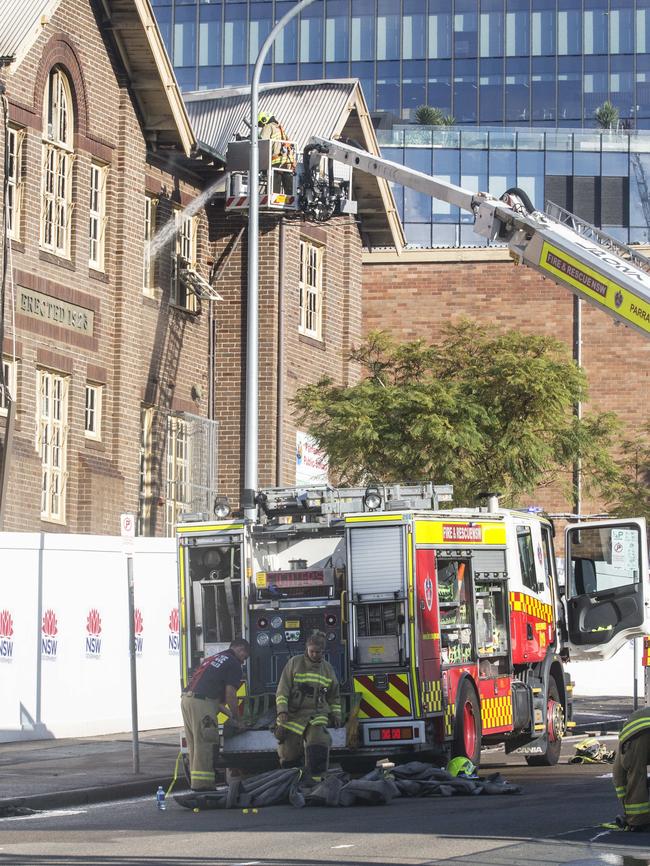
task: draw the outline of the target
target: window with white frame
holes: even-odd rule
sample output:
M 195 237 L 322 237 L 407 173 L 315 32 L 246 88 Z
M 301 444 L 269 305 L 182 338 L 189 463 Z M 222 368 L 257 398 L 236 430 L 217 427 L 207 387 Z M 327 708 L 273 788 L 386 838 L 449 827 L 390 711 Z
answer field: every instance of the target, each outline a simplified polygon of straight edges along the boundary
M 42 248 L 57 255 L 70 257 L 71 220 L 73 207 L 72 200 L 72 168 L 74 159 L 73 144 L 73 132 L 74 124 L 71 91 L 67 77 L 60 68 L 54 66 L 49 75 L 45 93 L 42 178 L 41 242 Z
M 148 406 L 142 406 L 141 411 L 140 469 L 139 492 L 138 536 L 146 536 L 150 530 L 153 490 L 153 431 L 154 407 Z
M 167 485 L 166 508 L 166 536 L 174 535 L 174 529 L 179 520 L 182 513 L 190 511 L 190 459 L 187 421 L 179 416 L 169 415 L 167 425 Z
M 17 241 L 20 237 L 20 225 L 22 194 L 22 150 L 25 130 L 10 126 L 7 129 L 7 225 L 8 236 Z
M 306 240 L 300 240 L 299 302 L 300 311 L 299 332 L 316 339 L 322 339 L 322 274 L 323 252 L 322 248 Z
M 176 237 L 176 245 L 172 262 L 172 283 L 173 303 L 189 311 L 194 312 L 198 309 L 198 300 L 194 292 L 189 289 L 182 277 L 183 271 L 188 269 L 196 271 L 197 262 L 197 231 L 198 221 L 196 217 L 183 217 L 181 210 L 176 210 L 174 216 L 177 228 Z
M 67 478 L 68 395 L 69 378 L 58 373 L 47 370 L 37 370 L 37 440 L 36 444 L 41 460 L 42 493 L 41 502 L 41 519 L 65 523 L 65 498 Z
M 106 215 L 106 188 L 109 166 L 92 161 L 90 169 L 89 186 L 89 266 L 100 271 L 104 271 L 105 259 L 105 237 L 107 216 Z
M 144 205 L 144 242 L 143 265 L 143 291 L 145 295 L 154 296 L 155 292 L 155 262 L 151 255 L 151 250 L 150 246 L 156 231 L 157 205 L 158 203 L 157 198 L 146 193 Z
M 86 438 L 101 441 L 101 434 L 103 403 L 103 386 L 98 384 L 86 383 L 85 392 L 85 405 L 84 428 Z
M 0 416 L 7 416 L 8 410 L 10 399 L 16 401 L 16 361 L 6 358 L 2 358 L 2 368 L 3 370 L 2 385 L 0 385 Z

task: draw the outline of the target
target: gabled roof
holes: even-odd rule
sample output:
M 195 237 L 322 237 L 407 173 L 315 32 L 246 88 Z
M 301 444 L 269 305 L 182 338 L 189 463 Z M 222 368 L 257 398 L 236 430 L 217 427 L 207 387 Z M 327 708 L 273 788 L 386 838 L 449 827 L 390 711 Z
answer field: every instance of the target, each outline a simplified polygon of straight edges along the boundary
M 14 64 L 19 64 L 28 49 L 39 36 L 43 26 L 62 0 L 19 0 L 15 2 L 4 0 L 0 4 L 0 56 L 4 58 L 14 57 Z
M 260 85 L 259 110 L 275 116 L 283 126 L 289 139 L 295 142 L 299 153 L 314 135 L 328 139 L 347 137 L 357 140 L 368 152 L 379 155 L 380 151 L 362 90 L 357 79 L 286 82 Z M 250 116 L 250 87 L 242 87 L 184 93 L 186 106 L 199 146 L 224 161 L 228 143 L 238 134 L 248 137 Z M 360 228 L 366 247 L 393 246 L 400 252 L 405 244 L 405 238 L 389 183 L 384 178 L 376 178 L 356 171 L 353 180 L 353 187 L 361 223 Z
M 182 98 L 149 0 L 98 0 L 104 15 L 105 26 L 111 30 L 119 56 L 127 72 L 133 94 L 143 121 L 145 135 L 152 146 L 171 146 L 180 148 L 188 157 L 196 144 Z M 41 33 L 44 27 L 63 0 L 0 0 L 0 55 L 14 55 L 10 71 L 18 66 Z

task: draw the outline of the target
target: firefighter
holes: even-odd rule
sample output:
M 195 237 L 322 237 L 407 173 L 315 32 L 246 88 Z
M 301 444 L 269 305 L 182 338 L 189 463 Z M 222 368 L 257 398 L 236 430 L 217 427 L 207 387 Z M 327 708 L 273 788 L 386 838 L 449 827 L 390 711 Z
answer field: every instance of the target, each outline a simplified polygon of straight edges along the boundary
M 323 657 L 325 646 L 325 636 L 317 631 L 308 638 L 304 655 L 292 657 L 286 664 L 279 681 L 276 694 L 278 754 L 282 768 L 299 766 L 302 762 L 303 748 L 306 768 L 314 781 L 321 780 L 328 767 L 331 738 L 327 728 L 328 722 L 337 729 L 341 723 L 341 709 L 339 684 L 334 669 Z
M 296 166 L 295 151 L 292 143 L 288 141 L 285 130 L 275 117 L 262 112 L 258 116 L 259 139 L 273 140 L 271 162 L 273 169 L 278 169 L 274 174 L 276 181 L 272 192 L 282 192 L 289 195 L 293 194 L 293 176 Z
M 206 658 L 192 676 L 181 697 L 181 710 L 189 752 L 191 787 L 195 792 L 215 789 L 214 757 L 219 741 L 217 715 L 221 712 L 226 714 L 235 728 L 240 728 L 236 693 L 242 678 L 242 665 L 250 655 L 250 645 L 244 638 L 237 638 L 231 642 L 229 649 Z
M 613 768 L 613 777 L 616 793 L 624 809 L 624 822 L 627 829 L 639 832 L 650 832 L 650 808 L 647 778 L 647 767 L 650 762 L 650 707 L 646 706 L 633 713 L 625 723 L 619 735 L 619 744 Z

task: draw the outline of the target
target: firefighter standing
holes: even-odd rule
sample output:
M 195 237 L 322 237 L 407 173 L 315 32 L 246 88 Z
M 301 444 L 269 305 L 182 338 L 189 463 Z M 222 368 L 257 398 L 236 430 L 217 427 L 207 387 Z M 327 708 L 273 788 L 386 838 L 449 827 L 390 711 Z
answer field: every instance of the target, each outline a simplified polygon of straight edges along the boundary
M 321 633 L 314 633 L 307 641 L 305 653 L 290 659 L 283 670 L 276 692 L 278 754 L 282 768 L 300 766 L 304 747 L 306 768 L 314 780 L 319 781 L 328 767 L 331 738 L 327 729 L 328 721 L 336 728 L 341 725 L 341 709 L 339 684 L 334 669 L 323 657 L 325 638 Z
M 619 744 L 613 769 L 613 778 L 617 796 L 623 805 L 625 822 L 629 830 L 644 831 L 650 830 L 650 808 L 647 778 L 647 767 L 650 762 L 650 707 L 645 706 L 632 714 L 623 727 L 619 735 Z
M 286 133 L 281 124 L 272 116 L 261 112 L 258 116 L 259 139 L 273 140 L 271 162 L 272 168 L 278 170 L 275 174 L 277 188 L 273 192 L 282 192 L 289 195 L 293 194 L 293 176 L 296 166 L 295 151 L 292 143 L 288 141 Z
M 189 754 L 191 785 L 192 791 L 215 789 L 214 751 L 219 742 L 217 714 L 223 712 L 229 715 L 235 726 L 239 727 L 236 691 L 242 679 L 242 664 L 250 655 L 250 645 L 245 639 L 239 638 L 232 641 L 228 650 L 206 658 L 192 676 L 181 697 L 181 708 Z

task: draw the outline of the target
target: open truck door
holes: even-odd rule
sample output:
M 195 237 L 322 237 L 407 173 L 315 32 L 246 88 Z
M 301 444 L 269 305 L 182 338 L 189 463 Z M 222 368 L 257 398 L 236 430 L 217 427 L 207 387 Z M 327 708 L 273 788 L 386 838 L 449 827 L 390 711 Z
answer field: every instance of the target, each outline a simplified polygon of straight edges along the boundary
M 612 657 L 628 640 L 650 633 L 650 580 L 648 561 L 648 546 L 645 520 L 632 518 L 571 525 L 566 530 L 566 593 L 565 598 L 570 656 L 572 660 L 602 660 Z

